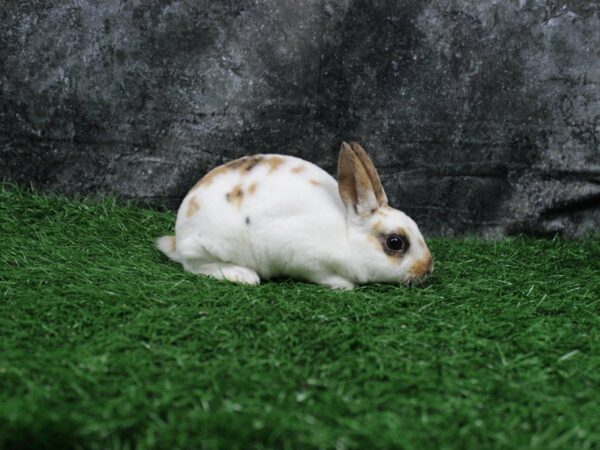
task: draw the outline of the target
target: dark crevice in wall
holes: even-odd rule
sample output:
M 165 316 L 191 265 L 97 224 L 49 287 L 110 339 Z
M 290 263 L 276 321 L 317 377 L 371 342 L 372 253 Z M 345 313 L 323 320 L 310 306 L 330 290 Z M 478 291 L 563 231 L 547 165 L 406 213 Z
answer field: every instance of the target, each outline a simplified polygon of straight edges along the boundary
M 586 210 L 596 210 L 600 211 L 600 193 L 598 193 L 567 201 L 563 201 L 551 207 L 544 210 L 539 216 L 543 219 L 549 219 L 558 216 L 567 215 Z

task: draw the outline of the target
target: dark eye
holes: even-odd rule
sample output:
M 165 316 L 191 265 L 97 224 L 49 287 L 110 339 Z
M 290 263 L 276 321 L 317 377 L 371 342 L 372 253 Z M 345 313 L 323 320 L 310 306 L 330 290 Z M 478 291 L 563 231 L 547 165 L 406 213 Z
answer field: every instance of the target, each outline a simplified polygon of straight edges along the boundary
M 386 247 L 391 250 L 396 252 L 405 250 L 408 246 L 408 242 L 406 238 L 398 235 L 392 235 L 387 238 L 386 243 Z

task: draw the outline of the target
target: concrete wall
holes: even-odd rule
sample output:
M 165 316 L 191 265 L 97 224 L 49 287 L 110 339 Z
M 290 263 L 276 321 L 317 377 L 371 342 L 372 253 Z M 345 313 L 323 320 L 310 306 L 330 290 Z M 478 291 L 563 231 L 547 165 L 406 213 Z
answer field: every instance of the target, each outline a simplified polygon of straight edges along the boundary
M 373 156 L 392 204 L 410 213 L 428 234 L 452 235 L 470 233 L 497 235 L 518 232 L 546 235 L 559 231 L 573 237 L 600 228 L 600 17 L 598 1 L 362 0 L 229 0 L 66 0 L 62 1 L 4 0 L 0 4 L 0 177 L 70 194 L 111 193 L 156 205 L 176 206 L 189 187 L 211 166 L 250 152 L 283 152 L 308 159 L 334 173 L 340 140 L 359 140 Z

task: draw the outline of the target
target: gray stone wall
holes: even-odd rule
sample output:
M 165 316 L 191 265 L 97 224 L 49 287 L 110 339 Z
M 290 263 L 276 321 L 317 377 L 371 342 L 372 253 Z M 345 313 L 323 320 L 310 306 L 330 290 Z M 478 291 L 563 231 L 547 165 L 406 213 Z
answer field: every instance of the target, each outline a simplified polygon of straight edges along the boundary
M 228 0 L 67 0 L 56 2 L 29 0 L 3 0 L 0 4 L 0 178 L 71 194 L 113 193 L 153 205 L 164 204 L 175 209 L 189 187 L 211 167 L 246 153 L 281 152 L 309 159 L 333 173 L 340 140 L 359 140 L 372 155 L 392 203 L 415 218 L 427 234 L 450 235 L 475 233 L 490 236 L 522 232 L 546 236 L 558 232 L 575 237 L 600 228 L 600 9 L 597 1 L 363 0 Z

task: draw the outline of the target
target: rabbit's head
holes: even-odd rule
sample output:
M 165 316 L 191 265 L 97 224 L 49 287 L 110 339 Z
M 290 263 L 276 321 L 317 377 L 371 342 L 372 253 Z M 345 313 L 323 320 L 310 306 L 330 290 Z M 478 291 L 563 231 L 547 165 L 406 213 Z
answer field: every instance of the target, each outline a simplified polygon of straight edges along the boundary
M 344 142 L 340 151 L 338 165 L 338 185 L 339 193 L 346 210 L 349 242 L 357 264 L 356 273 L 360 274 L 361 282 L 384 282 L 409 284 L 423 280 L 434 269 L 431 254 L 416 223 L 404 213 L 387 205 L 387 198 L 374 165 L 362 147 L 356 143 L 348 144 Z

